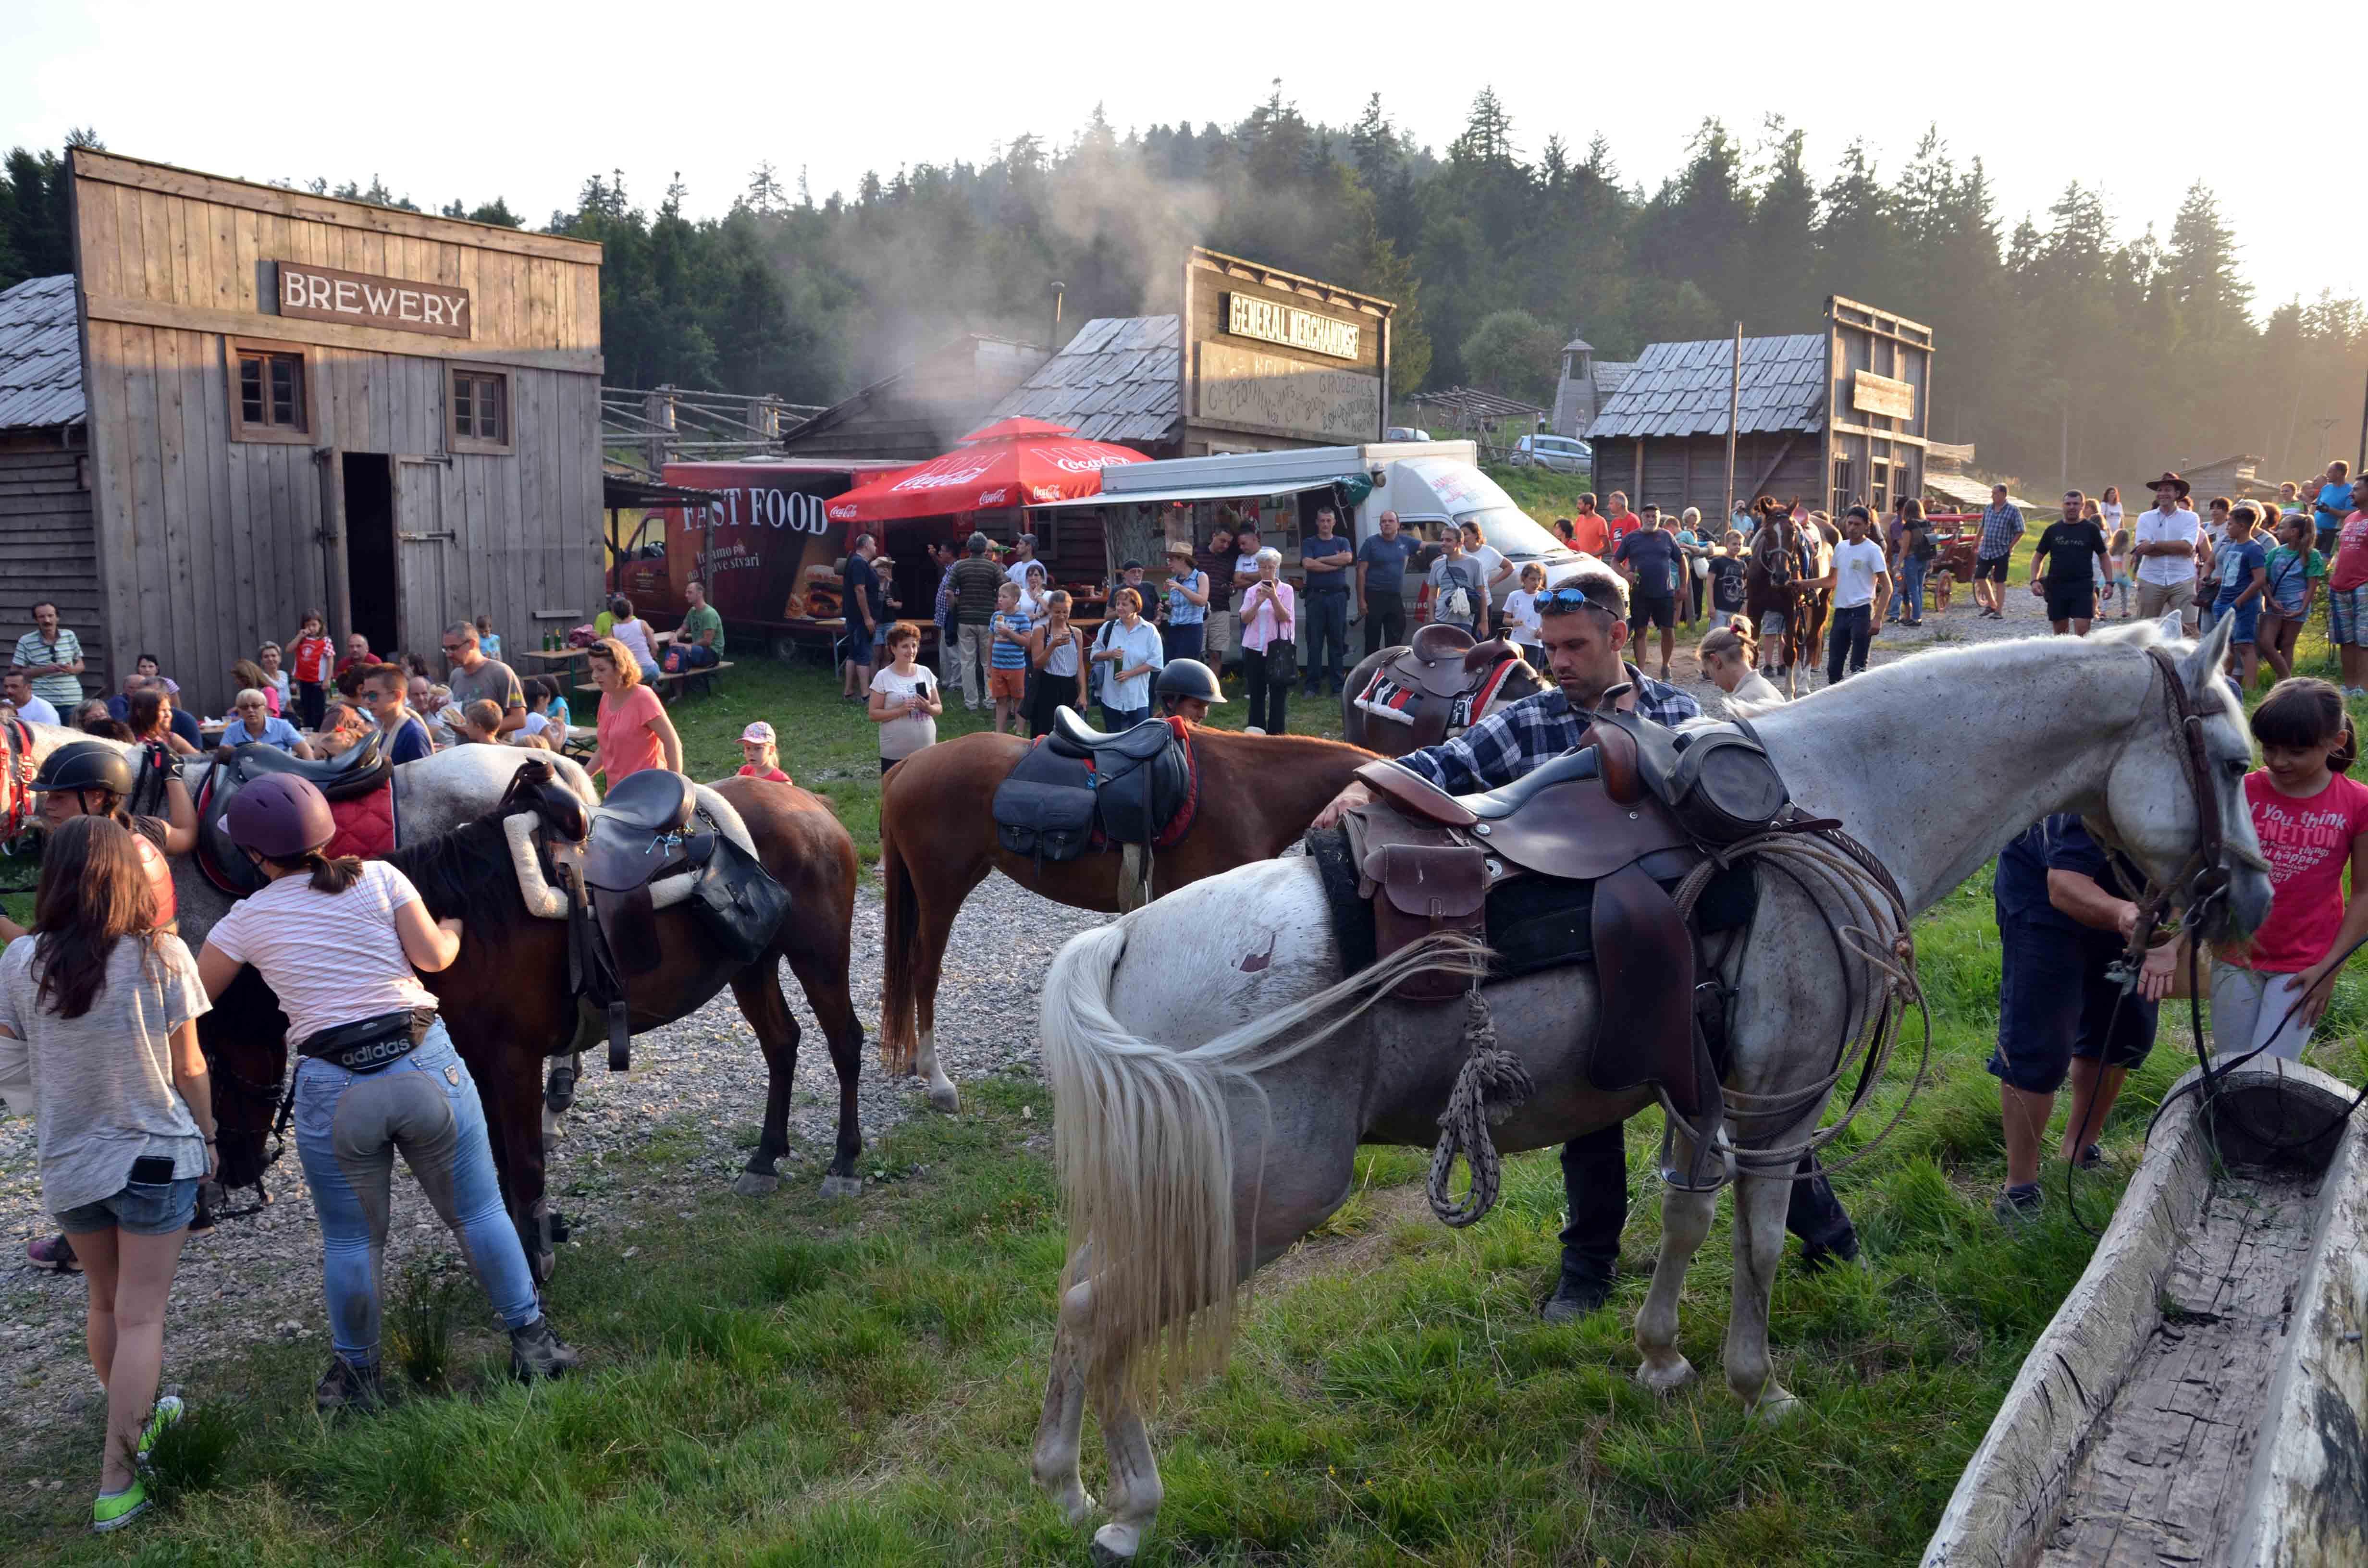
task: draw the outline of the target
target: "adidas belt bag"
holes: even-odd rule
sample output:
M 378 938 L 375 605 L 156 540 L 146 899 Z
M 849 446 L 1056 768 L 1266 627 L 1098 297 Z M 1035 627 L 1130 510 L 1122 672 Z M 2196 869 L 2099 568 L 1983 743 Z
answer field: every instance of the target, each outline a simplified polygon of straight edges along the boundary
M 349 1072 L 370 1074 L 410 1053 L 421 1042 L 438 1015 L 433 1008 L 397 1010 L 319 1031 L 305 1039 L 298 1048 L 300 1056 L 322 1059 Z

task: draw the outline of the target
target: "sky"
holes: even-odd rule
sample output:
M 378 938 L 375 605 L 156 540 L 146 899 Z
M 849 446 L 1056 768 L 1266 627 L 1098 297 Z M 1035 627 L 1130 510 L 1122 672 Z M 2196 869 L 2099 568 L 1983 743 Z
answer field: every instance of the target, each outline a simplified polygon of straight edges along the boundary
M 2005 227 L 2044 210 L 2069 179 L 2101 187 L 2122 238 L 2169 223 L 2191 182 L 2206 181 L 2237 234 L 2258 312 L 2323 290 L 2368 299 L 2368 247 L 2328 243 L 2325 206 L 2358 186 L 2357 116 L 2293 109 L 2271 69 L 2290 62 L 2295 95 L 2327 92 L 2328 64 L 2348 6 L 2276 4 L 2246 9 L 2241 27 L 2185 0 L 1837 10 L 1768 5 L 1495 7 L 1466 25 L 1457 6 L 1383 3 L 1322 12 L 1152 6 L 999 14 L 973 5 L 733 6 L 513 3 L 442 8 L 265 5 L 245 12 L 189 4 L 0 3 L 0 145 L 59 146 L 69 127 L 92 127 L 113 152 L 222 175 L 384 182 L 425 207 L 501 197 L 533 224 L 573 202 L 586 176 L 620 168 L 633 200 L 651 206 L 678 171 L 694 217 L 721 213 L 764 160 L 792 193 L 802 167 L 817 199 L 914 162 L 985 161 L 1023 132 L 1065 142 L 1099 103 L 1114 127 L 1235 121 L 1275 81 L 1308 119 L 1348 125 L 1372 92 L 1415 139 L 1443 151 L 1480 87 L 1494 86 L 1529 157 L 1554 133 L 1579 151 L 1601 131 L 1625 180 L 1653 187 L 1677 168 L 1702 116 L 1715 113 L 1748 144 L 1771 112 L 1805 131 L 1812 176 L 1822 180 L 1850 139 L 1863 139 L 1887 177 L 1934 122 L 1960 162 L 1983 157 L 1999 194 Z M 2162 69 L 2185 80 L 2156 90 Z

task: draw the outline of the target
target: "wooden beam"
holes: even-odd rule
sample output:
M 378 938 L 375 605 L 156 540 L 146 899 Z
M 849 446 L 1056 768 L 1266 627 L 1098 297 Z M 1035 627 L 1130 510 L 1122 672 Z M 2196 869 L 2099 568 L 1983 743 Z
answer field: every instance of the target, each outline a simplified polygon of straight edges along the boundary
M 589 266 L 598 266 L 603 248 L 597 243 L 460 220 L 437 217 L 208 175 L 78 147 L 70 153 L 75 177 L 259 211 L 289 219 Z
M 1932 332 L 1929 326 L 1893 312 L 1840 296 L 1828 296 L 1828 312 L 1839 310 L 1853 312 L 1875 320 L 1892 322 L 1896 329 L 1906 329 L 1925 334 L 1928 339 Z
M 1835 433 L 1873 437 L 1894 441 L 1921 449 L 1929 444 L 1924 437 L 1911 435 L 1902 431 L 1880 430 L 1847 422 L 1836 421 L 1831 424 Z
M 502 348 L 459 339 L 198 306 L 173 305 L 131 299 L 92 297 L 85 300 L 85 318 L 126 324 L 218 334 L 233 337 L 260 337 L 314 346 L 440 359 L 463 359 L 514 368 L 546 369 L 598 375 L 605 361 L 599 350 Z

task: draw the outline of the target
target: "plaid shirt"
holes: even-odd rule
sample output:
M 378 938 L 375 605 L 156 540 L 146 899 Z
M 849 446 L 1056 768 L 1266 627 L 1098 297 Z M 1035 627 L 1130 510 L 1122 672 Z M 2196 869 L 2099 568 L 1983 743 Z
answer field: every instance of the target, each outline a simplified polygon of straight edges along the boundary
M 1981 559 L 1993 560 L 2009 554 L 2016 541 L 2025 531 L 2025 522 L 2018 508 L 2010 503 L 1984 508 L 1978 554 Z
M 1503 787 L 1579 744 L 1588 722 L 1573 713 L 1567 699 L 1557 687 L 1505 706 L 1453 739 L 1399 757 L 1397 762 L 1452 794 L 1474 793 Z M 1700 707 L 1691 696 L 1671 686 L 1646 678 L 1631 664 L 1625 672 L 1636 693 L 1636 711 L 1645 718 L 1670 726 L 1701 716 Z

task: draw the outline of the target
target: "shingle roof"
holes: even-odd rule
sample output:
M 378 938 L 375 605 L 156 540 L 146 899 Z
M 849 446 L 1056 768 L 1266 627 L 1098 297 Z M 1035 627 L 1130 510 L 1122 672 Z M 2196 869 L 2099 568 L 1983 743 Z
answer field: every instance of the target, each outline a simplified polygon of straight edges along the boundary
M 1733 339 L 1649 344 L 1630 375 L 1607 400 L 1587 434 L 1589 437 L 1725 435 L 1726 430 Z M 1821 429 L 1824 421 L 1826 337 L 1820 334 L 1743 339 L 1736 426 L 1742 432 Z
M 85 413 L 78 345 L 73 274 L 28 279 L 0 293 L 0 428 L 46 427 L 83 423 Z
M 1181 420 L 1179 389 L 1179 318 L 1174 314 L 1129 318 L 1097 318 L 1087 322 L 1068 343 L 987 415 L 985 422 L 1021 415 L 1072 426 L 1085 438 L 1114 443 L 1170 441 L 1178 437 Z
M 1593 383 L 1600 404 L 1616 392 L 1636 368 L 1636 362 L 1598 362 L 1591 367 Z

